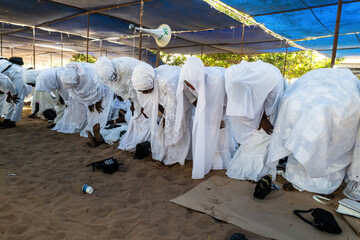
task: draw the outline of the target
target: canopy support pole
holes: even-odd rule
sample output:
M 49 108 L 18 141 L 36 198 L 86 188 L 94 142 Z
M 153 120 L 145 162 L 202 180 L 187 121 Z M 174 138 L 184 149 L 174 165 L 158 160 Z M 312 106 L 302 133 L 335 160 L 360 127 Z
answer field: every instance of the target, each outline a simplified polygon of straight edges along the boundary
M 61 52 L 61 67 L 63 67 L 63 44 L 60 45 L 62 45 Z
M 313 52 L 311 52 L 310 65 L 310 70 L 312 70 L 312 66 L 313 56 Z
M 203 47 L 204 47 L 202 43 L 201 48 L 201 61 L 203 58 Z
M 52 67 L 52 51 L 50 54 L 50 67 Z
M 335 63 L 336 53 L 337 49 L 338 39 L 340 23 L 342 7 L 342 0 L 339 0 L 338 3 L 337 15 L 336 22 L 334 37 L 332 53 L 331 62 L 331 68 L 333 68 Z
M 287 59 L 288 49 L 288 45 L 286 48 L 286 52 L 284 61 L 283 74 L 283 75 L 285 79 L 286 67 Z
M 3 35 L 0 35 L 1 37 L 1 48 L 0 46 L 1 50 L 1 56 L 3 56 Z
M 36 68 L 35 64 L 36 66 L 35 53 L 36 55 L 35 50 L 36 52 L 35 47 L 35 29 L 36 29 L 34 26 L 33 31 L 33 68 L 34 70 Z
M 243 20 L 242 34 L 241 45 L 241 61 L 243 57 L 243 43 L 244 39 L 245 27 L 245 17 Z
M 89 62 L 89 22 L 90 14 L 88 14 L 87 17 L 87 38 L 86 53 L 86 62 Z
M 140 11 L 140 26 L 138 27 L 142 28 L 143 24 L 143 14 L 144 2 L 145 1 L 141 0 Z M 139 54 L 138 59 L 141 60 L 141 56 L 142 44 L 142 33 L 140 30 L 139 37 Z
M 11 46 L 10 50 L 11 48 L 11 57 L 13 57 L 13 48 Z
M 156 69 L 159 65 L 160 61 L 160 48 L 158 45 L 156 52 Z

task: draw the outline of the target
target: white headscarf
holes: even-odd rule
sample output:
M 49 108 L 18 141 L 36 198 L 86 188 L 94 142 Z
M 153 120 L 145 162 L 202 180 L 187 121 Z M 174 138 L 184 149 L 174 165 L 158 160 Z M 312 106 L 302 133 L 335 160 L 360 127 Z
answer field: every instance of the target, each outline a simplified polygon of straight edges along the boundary
M 113 82 L 117 80 L 117 76 L 115 67 L 112 61 L 106 57 L 100 57 L 95 63 L 95 69 L 99 78 L 99 80 L 105 83 L 106 82 Z
M 39 74 L 39 71 L 32 69 L 31 69 L 24 71 L 23 76 L 24 85 L 25 84 L 34 84 L 36 83 L 36 79 Z
M 155 76 L 155 72 L 153 68 L 148 64 L 143 62 L 143 63 L 138 64 L 134 69 L 132 76 L 132 80 L 133 86 L 137 91 L 142 90 L 148 90 L 153 88 L 154 86 Z
M 49 68 L 40 72 L 40 73 L 36 79 L 36 81 L 35 90 L 39 91 L 43 91 L 50 92 L 59 88 L 59 85 L 57 79 L 56 68 Z
M 240 64 L 234 65 L 228 68 L 225 73 L 225 85 L 227 96 L 227 109 L 226 113 L 229 117 L 234 130 L 236 140 L 241 144 L 246 144 L 248 141 L 251 134 L 257 130 L 264 112 L 269 116 L 273 115 L 276 111 L 277 107 L 282 95 L 284 87 L 284 80 L 279 70 L 271 64 L 265 63 L 259 60 L 259 61 L 249 63 L 243 60 Z

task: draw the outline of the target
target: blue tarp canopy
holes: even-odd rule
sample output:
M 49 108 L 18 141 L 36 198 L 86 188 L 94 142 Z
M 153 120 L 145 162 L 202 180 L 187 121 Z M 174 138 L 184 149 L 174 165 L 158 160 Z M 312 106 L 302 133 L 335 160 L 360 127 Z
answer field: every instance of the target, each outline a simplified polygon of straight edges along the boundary
M 338 0 L 223 0 L 223 2 L 239 11 L 247 14 L 254 18 L 257 22 L 265 25 L 265 27 L 286 38 L 295 41 L 296 44 L 309 49 L 317 50 L 330 58 L 333 45 L 333 39 L 335 28 L 338 4 Z M 360 1 L 343 0 L 339 34 L 337 57 L 341 57 L 359 55 L 360 43 L 359 37 L 360 27 Z M 305 41 L 309 38 L 318 38 L 313 40 Z
M 137 57 L 138 53 L 139 39 L 138 33 L 129 30 L 129 24 L 139 25 L 140 17 L 140 1 L 128 0 L 80 0 L 76 1 L 70 0 L 0 0 L 0 33 L 2 37 L 3 56 L 8 57 L 12 55 L 24 56 L 26 62 L 31 60 L 33 39 L 33 27 L 35 27 L 36 61 L 49 61 L 49 56 L 58 58 L 62 54 L 67 57 L 73 55 L 73 51 L 85 53 L 86 49 L 88 14 L 89 12 L 89 53 L 96 56 L 105 55 L 110 57 L 123 56 L 132 56 Z M 267 33 L 258 26 L 246 26 L 243 45 L 241 44 L 243 27 L 242 23 L 218 11 L 202 0 L 185 1 L 181 0 L 144 0 L 143 27 L 153 29 L 164 23 L 168 24 L 174 33 L 169 44 L 160 50 L 166 53 L 192 54 L 227 53 L 240 53 L 243 47 L 243 53 L 256 54 L 271 51 L 283 51 L 288 45 L 285 41 Z M 152 54 L 145 50 L 156 50 L 157 48 L 154 38 L 144 35 L 142 40 L 143 54 L 146 58 Z M 296 48 L 291 50 L 300 50 Z

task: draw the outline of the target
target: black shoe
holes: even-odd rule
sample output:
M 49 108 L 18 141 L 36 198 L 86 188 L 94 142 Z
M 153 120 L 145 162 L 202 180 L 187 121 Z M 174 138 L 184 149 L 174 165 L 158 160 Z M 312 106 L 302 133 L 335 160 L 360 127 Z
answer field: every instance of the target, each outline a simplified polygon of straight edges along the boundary
M 4 121 L 0 123 L 0 127 L 4 127 L 8 125 L 10 123 L 10 119 L 5 119 Z
M 2 127 L 0 127 L 0 129 L 12 128 L 16 127 L 16 126 L 15 122 L 11 121 L 9 123 Z

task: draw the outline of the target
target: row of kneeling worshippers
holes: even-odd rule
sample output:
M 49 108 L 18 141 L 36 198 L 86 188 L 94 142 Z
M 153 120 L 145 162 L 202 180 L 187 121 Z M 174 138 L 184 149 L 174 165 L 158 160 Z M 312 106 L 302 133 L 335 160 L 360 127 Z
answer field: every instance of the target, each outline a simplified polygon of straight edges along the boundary
M 235 179 L 258 181 L 263 175 L 271 174 L 275 180 L 278 162 L 286 158 L 287 162 L 284 176 L 296 189 L 325 194 L 329 194 L 336 190 L 345 179 L 347 185 L 343 193 L 352 199 L 360 200 L 360 136 L 359 132 L 360 114 L 360 81 L 347 69 L 320 69 L 309 72 L 289 85 L 276 67 L 262 61 L 252 62 L 243 61 L 226 69 L 219 67 L 206 67 L 199 58 L 189 57 L 182 67 L 163 65 L 156 68 L 134 58 L 122 57 L 111 60 L 102 56 L 95 64 L 71 62 L 64 67 L 51 68 L 41 71 L 23 70 L 21 66 L 6 59 L 0 60 L 0 78 L 1 102 L 0 109 L 6 116 L 2 127 L 20 121 L 24 97 L 30 89 L 23 84 L 32 84 L 35 98 L 34 111 L 54 118 L 56 125 L 51 129 L 63 133 L 78 133 L 82 136 L 90 138 L 92 145 L 96 146 L 103 141 L 109 144 L 119 142 L 119 149 L 133 152 L 137 144 L 147 141 L 151 144 L 152 158 L 167 165 L 179 163 L 183 165 L 186 160 L 193 160 L 192 179 L 202 179 L 210 170 L 225 169 L 228 176 Z M 44 113 L 49 109 L 55 110 L 55 114 Z

